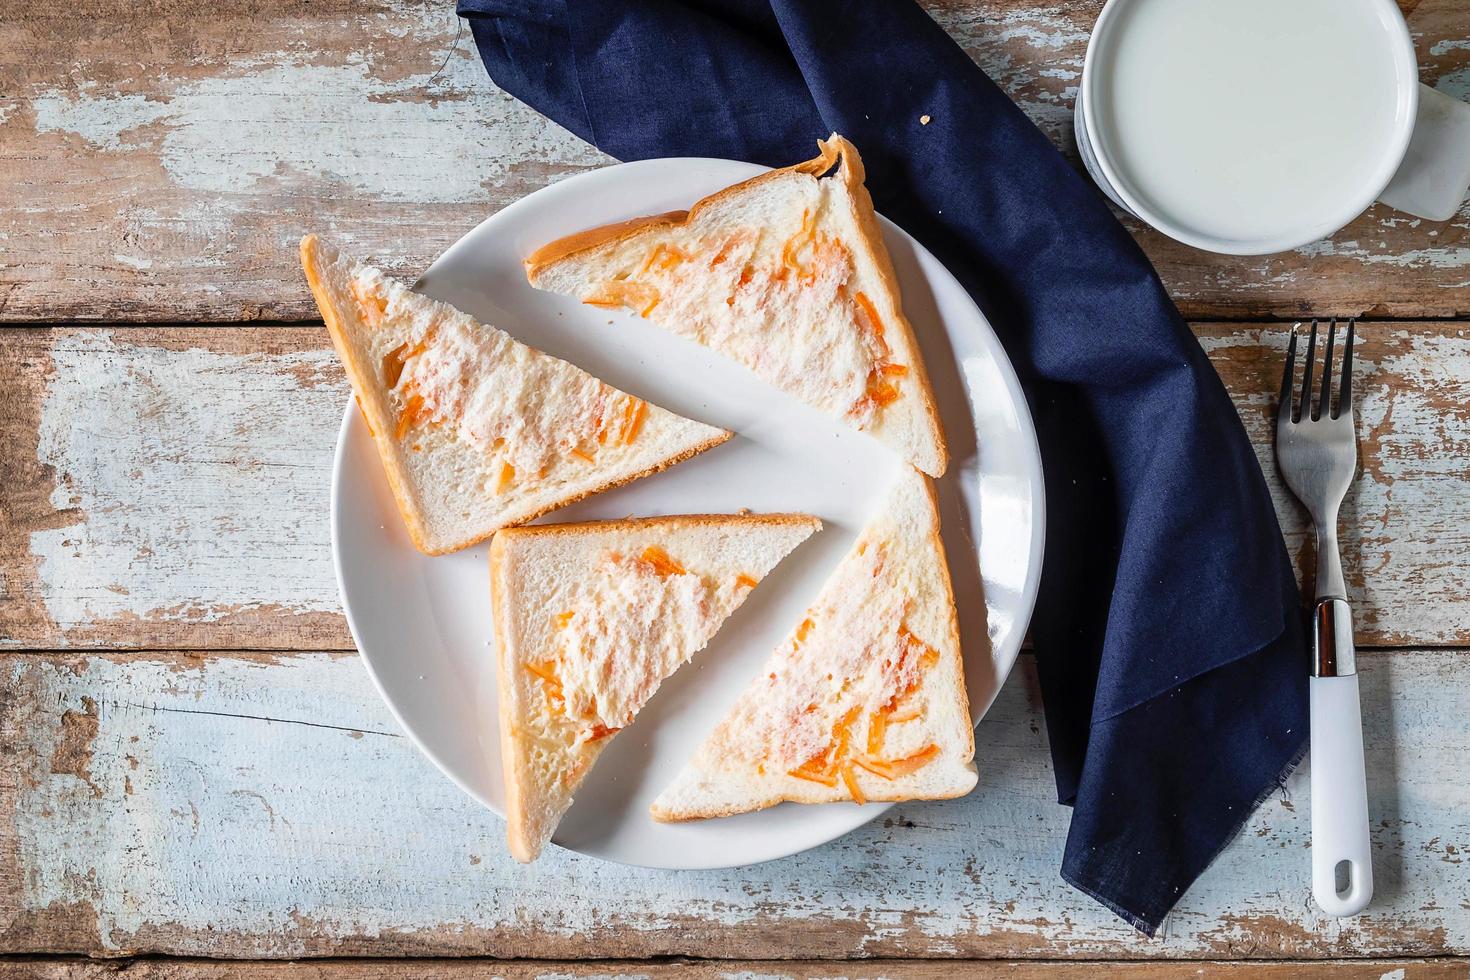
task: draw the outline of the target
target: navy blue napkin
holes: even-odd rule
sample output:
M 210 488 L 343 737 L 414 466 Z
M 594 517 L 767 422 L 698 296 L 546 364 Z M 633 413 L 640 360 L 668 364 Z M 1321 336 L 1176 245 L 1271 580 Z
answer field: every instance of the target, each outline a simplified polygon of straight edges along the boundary
M 818 137 L 840 131 L 861 150 L 876 207 L 933 250 L 983 307 L 1020 375 L 1038 428 L 1047 481 L 1047 556 L 1032 629 L 1060 801 L 1075 806 L 1061 869 L 1062 877 L 1151 935 L 1171 907 L 1300 757 L 1307 736 L 1306 659 L 1297 587 L 1258 462 L 1220 381 L 1142 253 L 1099 196 L 1025 116 L 917 5 L 901 0 L 458 0 L 490 75 L 499 86 L 618 159 L 709 155 L 781 166 L 811 157 Z

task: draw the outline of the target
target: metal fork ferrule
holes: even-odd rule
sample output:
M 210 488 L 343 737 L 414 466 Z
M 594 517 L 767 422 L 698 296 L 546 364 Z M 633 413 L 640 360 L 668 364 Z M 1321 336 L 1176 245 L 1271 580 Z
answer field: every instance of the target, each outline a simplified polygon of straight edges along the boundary
M 1312 677 L 1336 677 L 1354 675 L 1356 671 L 1354 642 L 1352 632 L 1351 611 L 1348 601 L 1342 598 L 1323 598 L 1316 601 L 1313 619 L 1313 650 Z

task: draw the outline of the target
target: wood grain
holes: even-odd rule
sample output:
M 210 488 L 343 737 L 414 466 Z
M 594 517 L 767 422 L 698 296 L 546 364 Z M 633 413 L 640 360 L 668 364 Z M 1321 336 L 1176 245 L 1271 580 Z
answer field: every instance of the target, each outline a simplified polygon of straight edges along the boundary
M 226 5 L 201 18 L 193 7 L 165 1 L 88 0 L 69 4 L 23 4 L 0 22 L 0 224 L 7 258 L 0 268 L 0 320 L 176 321 L 309 320 L 316 316 L 294 260 L 294 244 L 305 229 L 318 230 L 411 276 L 485 216 L 556 179 L 608 163 L 609 159 L 490 85 L 450 5 L 402 0 L 300 2 L 261 0 Z M 1470 311 L 1470 208 L 1436 225 L 1376 207 L 1329 240 L 1268 258 L 1209 256 L 1134 227 L 1178 303 L 1194 318 L 1291 317 L 1307 311 L 1411 318 L 1452 316 Z M 1071 112 L 1087 37 L 1101 0 L 927 0 L 935 17 L 1061 147 L 1071 154 Z M 1425 80 L 1456 97 L 1470 96 L 1469 14 L 1458 0 L 1407 2 Z M 1322 147 L 1324 166 L 1346 148 Z
M 446 980 L 608 980 L 818 980 L 946 980 L 955 976 L 1017 980 L 1093 978 L 1103 971 L 1116 980 L 1162 980 L 1186 975 L 1203 979 L 1247 977 L 1259 980 L 1464 980 L 1470 970 L 1466 960 L 1341 960 L 1305 963 L 1208 961 L 1185 964 L 1138 962 L 1125 963 L 925 960 L 860 962 L 751 960 L 569 961 L 445 960 L 340 960 L 286 963 L 254 961 L 238 962 L 186 959 L 92 962 L 80 960 L 38 959 L 0 962 L 0 980 L 262 980 L 417 980 L 431 977 Z
M 0 330 L 0 369 L 11 382 L 11 396 L 0 403 L 0 480 L 0 646 L 46 649 L 64 647 L 343 649 L 352 646 L 340 614 L 331 562 L 327 515 L 332 450 L 348 391 L 321 328 L 212 328 Z M 1444 323 L 1362 324 L 1357 359 L 1363 469 L 1344 512 L 1344 556 L 1363 646 L 1470 644 L 1470 421 L 1470 327 Z M 1199 325 L 1202 340 L 1235 397 L 1271 482 L 1288 541 L 1305 570 L 1312 560 L 1305 516 L 1278 483 L 1270 456 L 1271 393 L 1278 385 L 1285 334 L 1281 326 Z
M 1056 804 L 1033 672 L 1027 657 L 976 734 L 981 786 L 962 800 L 902 806 L 836 842 L 791 858 L 737 870 L 669 873 L 617 866 L 552 848 L 535 866 L 518 866 L 505 855 L 503 824 L 442 777 L 399 732 L 354 656 L 339 654 L 11 654 L 0 659 L 0 953 L 61 952 L 108 956 L 148 953 L 242 957 L 481 955 L 578 959 L 688 955 L 707 957 L 1243 958 L 1421 956 L 1470 953 L 1470 911 L 1463 860 L 1470 843 L 1470 789 L 1462 775 L 1470 748 L 1459 653 L 1407 651 L 1361 657 L 1377 894 L 1368 914 L 1341 922 L 1318 914 L 1309 895 L 1306 772 L 1299 771 L 1252 816 L 1243 834 L 1184 897 L 1157 940 L 1148 941 L 1057 877 L 1069 812 Z
M 93 645 L 350 647 L 336 598 L 326 517 L 331 457 L 347 389 L 323 329 L 277 328 L 269 330 L 159 330 L 115 336 L 107 331 L 7 331 L 0 339 L 0 371 L 11 380 L 11 394 L 0 407 L 0 434 L 8 451 L 0 457 L 0 577 L 0 646 Z

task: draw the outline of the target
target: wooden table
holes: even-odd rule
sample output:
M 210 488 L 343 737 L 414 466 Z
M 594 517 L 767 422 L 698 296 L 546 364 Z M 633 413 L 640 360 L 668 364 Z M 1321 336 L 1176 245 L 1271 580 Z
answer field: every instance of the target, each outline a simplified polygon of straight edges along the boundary
M 1267 435 L 1287 320 L 1306 314 L 1358 315 L 1363 470 L 1347 506 L 1346 564 L 1357 607 L 1378 893 L 1370 913 L 1346 923 L 1323 918 L 1310 901 L 1303 774 L 1266 802 L 1151 942 L 1060 881 L 1057 872 L 1069 812 L 1056 806 L 1035 677 L 1027 656 L 976 735 L 982 786 L 963 801 L 906 806 L 839 841 L 796 857 L 736 871 L 662 873 L 613 866 L 555 850 L 531 869 L 506 858 L 500 821 L 454 788 L 402 736 L 357 662 L 337 603 L 327 531 L 328 468 L 347 389 L 299 272 L 293 243 L 314 227 L 410 277 L 487 214 L 552 181 L 609 161 L 490 85 L 446 1 L 251 0 L 201 6 L 165 0 L 2 1 L 0 26 L 0 561 L 0 976 L 91 977 L 122 968 L 143 977 L 690 976 L 835 974 L 941 978 L 955 970 L 934 956 L 997 961 L 1026 977 L 1059 960 L 1121 960 L 1120 976 L 1199 974 L 1282 977 L 1467 977 L 1470 945 L 1470 680 L 1461 673 L 1470 639 L 1470 334 L 1470 208 L 1437 226 L 1376 207 L 1330 240 L 1263 259 L 1206 255 L 1134 228 L 1226 381 L 1263 460 L 1293 552 L 1309 564 L 1303 516 L 1276 484 Z M 936 0 L 931 11 L 1068 153 L 1072 99 L 1096 0 Z M 1406 3 L 1427 80 L 1455 96 L 1470 97 L 1470 5 L 1454 0 Z M 1092 977 L 1097 965 L 1055 965 L 1062 976 Z

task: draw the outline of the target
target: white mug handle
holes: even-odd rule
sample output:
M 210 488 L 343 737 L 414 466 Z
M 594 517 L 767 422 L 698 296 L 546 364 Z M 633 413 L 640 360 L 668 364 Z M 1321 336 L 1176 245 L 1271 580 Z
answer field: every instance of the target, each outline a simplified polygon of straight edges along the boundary
M 1421 83 L 1416 118 L 1410 143 L 1400 166 L 1379 198 L 1380 202 L 1413 215 L 1435 221 L 1448 220 L 1457 212 L 1470 186 L 1470 105 Z

